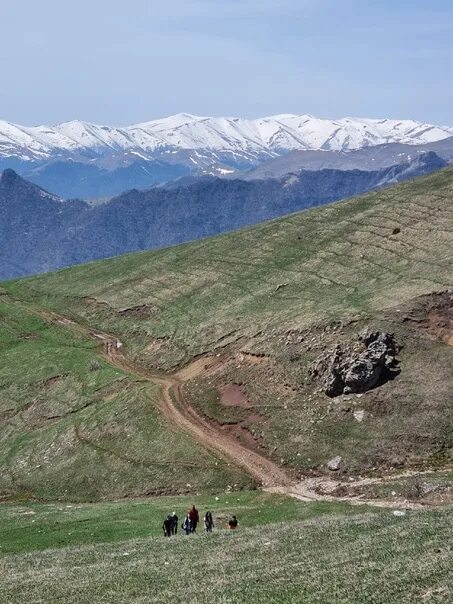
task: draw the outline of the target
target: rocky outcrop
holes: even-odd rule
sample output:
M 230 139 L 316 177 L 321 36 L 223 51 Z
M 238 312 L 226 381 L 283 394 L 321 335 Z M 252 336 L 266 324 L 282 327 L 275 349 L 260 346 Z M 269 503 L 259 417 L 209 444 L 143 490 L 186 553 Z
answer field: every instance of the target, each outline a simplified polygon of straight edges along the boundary
M 366 392 L 387 380 L 398 372 L 397 366 L 398 362 L 396 358 L 399 350 L 392 333 L 373 331 L 366 331 L 359 335 L 357 341 L 347 347 L 343 348 L 339 345 L 333 350 L 316 361 L 310 371 L 311 375 L 320 378 L 324 392 L 329 396 L 333 397 L 343 394 Z

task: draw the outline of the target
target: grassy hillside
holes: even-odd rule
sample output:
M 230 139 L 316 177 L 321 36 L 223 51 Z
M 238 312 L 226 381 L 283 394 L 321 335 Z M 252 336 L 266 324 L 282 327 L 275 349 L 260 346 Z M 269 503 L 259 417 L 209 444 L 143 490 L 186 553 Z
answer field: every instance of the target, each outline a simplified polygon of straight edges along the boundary
M 0 368 L 0 498 L 23 498 L 84 500 L 158 493 L 194 492 L 199 489 L 216 490 L 229 484 L 241 486 L 250 485 L 250 480 L 225 462 L 195 444 L 191 438 L 173 428 L 157 412 L 158 387 L 128 376 L 113 368 L 103 360 L 96 342 L 62 324 L 58 325 L 38 316 L 25 306 L 2 294 L 0 298 L 0 350 L 2 361 Z
M 118 495 L 169 489 L 227 484 L 244 484 L 244 478 L 199 449 L 189 438 L 174 434 L 155 411 L 156 390 L 103 366 L 95 372 L 85 370 L 97 352 L 89 342 L 70 344 L 67 328 L 57 334 L 49 325 L 22 327 L 32 306 L 48 308 L 121 338 L 127 356 L 145 366 L 167 370 L 186 364 L 199 354 L 219 355 L 215 369 L 187 383 L 183 392 L 194 405 L 232 436 L 299 472 L 324 471 L 327 459 L 340 454 L 349 473 L 403 466 L 445 467 L 451 460 L 453 426 L 451 403 L 453 373 L 449 323 L 450 297 L 429 297 L 433 291 L 453 289 L 453 168 L 424 178 L 352 200 L 298 214 L 235 233 L 161 251 L 124 256 L 29 279 L 5 283 L 1 329 L 7 329 L 1 345 L 8 351 L 0 397 L 7 418 L 19 406 L 27 407 L 0 429 L 3 490 L 61 494 L 62 487 L 75 497 L 82 483 L 75 480 L 81 466 L 93 493 Z M 363 395 L 329 399 L 309 376 L 309 363 L 337 344 L 351 342 L 364 327 L 393 331 L 401 347 L 401 376 Z M 81 422 L 81 435 L 128 458 L 116 483 L 110 470 L 111 458 L 101 450 L 75 439 L 74 418 Z M 174 464 L 196 458 L 204 469 L 190 478 Z M 55 355 L 44 368 L 27 361 L 31 355 L 41 358 Z M 56 405 L 42 427 L 42 405 Z M 58 451 L 63 466 L 50 460 L 48 451 Z M 162 469 L 161 459 L 174 461 Z M 40 336 L 21 337 L 27 330 Z
M 6 503 L 2 505 L 0 521 L 1 554 L 28 553 L 32 551 L 86 544 L 119 543 L 135 538 L 162 537 L 162 522 L 169 513 L 176 511 L 180 526 L 187 510 L 195 503 L 202 517 L 208 509 L 212 513 L 216 532 L 225 530 L 227 522 L 233 512 L 239 519 L 241 528 L 267 525 L 278 522 L 292 522 L 316 518 L 330 514 L 353 515 L 389 513 L 380 509 L 367 506 L 353 506 L 347 503 L 327 502 L 306 503 L 284 496 L 255 491 L 223 493 L 219 491 L 218 495 L 171 496 L 111 502 L 70 504 L 25 502 L 21 503 Z
M 131 354 L 145 362 L 167 367 L 182 363 L 231 339 L 263 329 L 310 326 L 313 322 L 361 315 L 397 305 L 418 295 L 453 287 L 452 253 L 453 247 L 453 169 L 446 169 L 433 175 L 347 201 L 297 214 L 238 232 L 164 250 L 123 256 L 8 284 L 7 289 L 20 297 L 81 317 L 124 338 Z
M 409 512 L 403 517 L 396 517 L 390 511 L 346 513 L 339 507 L 314 508 L 305 504 L 244 494 L 240 501 L 215 503 L 214 516 L 221 519 L 233 510 L 238 514 L 240 525 L 235 533 L 221 528 L 222 520 L 213 534 L 171 538 L 151 538 L 157 531 L 155 514 L 177 506 L 178 500 L 155 501 L 152 505 L 143 502 L 114 504 L 55 509 L 56 506 L 9 506 L 3 509 L 6 521 L 0 552 L 0 600 L 9 604 L 28 602 L 65 602 L 69 604 L 94 604 L 117 601 L 135 603 L 151 602 L 194 603 L 228 602 L 232 604 L 265 603 L 374 604 L 429 602 L 451 602 L 451 508 L 427 512 Z M 29 528 L 30 537 L 27 543 L 18 529 Z M 48 541 L 49 534 L 53 539 L 53 549 L 41 549 Z M 259 510 L 267 517 L 261 522 Z

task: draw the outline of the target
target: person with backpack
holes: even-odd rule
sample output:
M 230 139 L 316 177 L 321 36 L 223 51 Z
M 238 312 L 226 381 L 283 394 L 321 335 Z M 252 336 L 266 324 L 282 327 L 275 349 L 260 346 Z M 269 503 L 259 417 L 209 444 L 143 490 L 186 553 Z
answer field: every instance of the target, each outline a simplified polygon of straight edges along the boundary
M 189 515 L 191 522 L 192 530 L 195 534 L 199 519 L 199 515 L 198 511 L 195 506 L 194 504 L 191 509 L 190 511 L 189 509 Z
M 172 520 L 170 515 L 168 515 L 164 521 L 162 527 L 164 534 L 165 537 L 170 537 L 172 533 Z
M 209 533 L 213 531 L 214 525 L 212 515 L 210 511 L 207 511 L 204 517 L 204 529 L 206 533 Z
M 192 531 L 192 524 L 191 519 L 189 514 L 188 512 L 181 526 L 182 530 L 185 535 L 189 535 Z
M 177 535 L 178 527 L 178 516 L 177 516 L 175 511 L 173 511 L 171 518 L 172 523 L 171 530 L 171 534 L 173 535 Z

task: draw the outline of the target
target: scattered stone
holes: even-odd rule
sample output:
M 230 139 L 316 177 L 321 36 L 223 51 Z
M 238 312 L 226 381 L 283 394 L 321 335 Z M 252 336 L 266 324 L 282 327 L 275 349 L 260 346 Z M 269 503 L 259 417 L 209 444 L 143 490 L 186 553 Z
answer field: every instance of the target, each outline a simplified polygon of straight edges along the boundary
M 310 368 L 310 375 L 321 377 L 324 392 L 329 396 L 334 397 L 344 394 L 361 393 L 370 390 L 399 372 L 397 368 L 398 363 L 396 359 L 399 349 L 392 334 L 386 332 L 372 331 L 366 331 L 358 336 L 356 342 L 344 348 L 337 344 L 334 350 L 319 358 Z
M 363 421 L 365 413 L 366 412 L 362 409 L 357 409 L 359 410 L 354 411 L 353 415 L 355 420 L 359 422 L 359 423 Z
M 394 516 L 398 517 L 402 517 L 406 515 L 406 512 L 402 510 L 394 510 L 393 513 Z
M 336 456 L 330 460 L 327 464 L 327 468 L 332 471 L 339 471 L 341 467 L 343 461 L 341 456 Z

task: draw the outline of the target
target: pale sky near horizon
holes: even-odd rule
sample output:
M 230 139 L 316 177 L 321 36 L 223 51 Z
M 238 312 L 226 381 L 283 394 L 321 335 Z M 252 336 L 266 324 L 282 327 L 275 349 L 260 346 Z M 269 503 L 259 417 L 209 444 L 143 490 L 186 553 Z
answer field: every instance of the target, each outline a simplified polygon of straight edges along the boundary
M 133 0 L 80 0 L 71 3 L 58 0 L 5 0 L 0 3 L 0 118 L 25 125 L 50 124 L 73 119 L 124 126 L 184 111 L 199 115 L 254 117 L 283 113 L 307 113 L 321 117 L 341 117 L 346 116 L 412 118 L 442 125 L 453 125 L 453 2 L 449 0 Z

